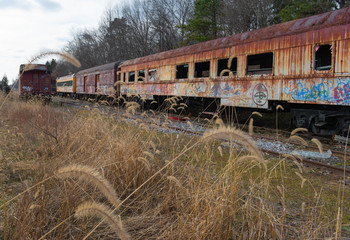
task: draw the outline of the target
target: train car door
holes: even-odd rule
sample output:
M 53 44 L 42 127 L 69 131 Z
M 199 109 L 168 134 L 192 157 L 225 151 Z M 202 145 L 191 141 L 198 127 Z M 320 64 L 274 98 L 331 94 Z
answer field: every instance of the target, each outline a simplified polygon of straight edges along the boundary
M 87 93 L 87 76 L 84 76 L 83 80 L 84 78 L 84 93 Z
M 116 96 L 120 96 L 120 84 L 118 84 L 116 83 L 121 81 L 121 70 L 119 67 L 115 74 L 117 75 L 115 77 L 116 81 L 114 85 L 116 93 Z M 125 79 L 124 80 L 125 82 Z
M 100 91 L 99 86 L 100 88 L 100 74 L 96 74 L 95 77 L 95 91 L 96 93 Z
M 32 75 L 32 80 L 33 90 L 34 94 L 40 94 L 42 91 L 41 87 L 40 82 L 39 74 L 35 72 Z

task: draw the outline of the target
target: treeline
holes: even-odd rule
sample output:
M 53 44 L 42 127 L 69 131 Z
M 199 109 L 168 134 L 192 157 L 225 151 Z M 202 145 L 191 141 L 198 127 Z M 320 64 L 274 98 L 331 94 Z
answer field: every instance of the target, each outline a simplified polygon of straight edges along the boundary
M 83 29 L 75 32 L 71 41 L 63 48 L 81 61 L 81 69 L 87 68 L 119 60 L 125 60 L 148 55 L 186 45 L 265 27 L 269 25 L 317 14 L 348 6 L 350 0 L 133 0 L 130 4 L 118 5 L 107 8 L 97 29 Z M 60 60 L 54 68 L 55 75 L 61 76 L 73 73 L 79 70 Z

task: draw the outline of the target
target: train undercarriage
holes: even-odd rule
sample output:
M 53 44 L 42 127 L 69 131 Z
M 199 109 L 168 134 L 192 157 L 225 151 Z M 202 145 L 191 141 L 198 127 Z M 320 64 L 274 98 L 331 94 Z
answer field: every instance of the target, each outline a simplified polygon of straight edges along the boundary
M 349 131 L 350 123 L 350 108 L 345 106 L 331 106 L 312 104 L 313 105 L 297 104 L 290 104 L 286 102 L 271 102 L 268 111 L 272 112 L 276 110 L 276 105 L 282 105 L 284 108 L 284 112 L 290 112 L 291 117 L 292 119 L 291 128 L 306 128 L 315 135 L 324 136 L 332 136 L 336 135 L 347 136 Z M 180 101 L 185 103 L 193 109 L 197 109 L 197 112 L 223 112 L 219 110 L 223 108 L 220 103 L 220 99 L 216 98 L 196 98 L 189 97 L 180 99 Z M 158 96 L 157 101 L 161 103 L 168 97 L 162 96 Z M 253 111 L 261 111 L 261 109 L 250 109 Z M 236 111 L 232 111 L 230 112 L 237 113 Z
M 350 123 L 350 109 L 345 107 L 344 108 L 334 109 L 327 107 L 322 107 L 319 109 L 297 108 L 291 108 L 291 112 L 293 116 L 293 122 L 296 127 L 306 128 L 310 131 L 316 135 L 330 136 L 337 135 L 347 136 L 348 134 Z

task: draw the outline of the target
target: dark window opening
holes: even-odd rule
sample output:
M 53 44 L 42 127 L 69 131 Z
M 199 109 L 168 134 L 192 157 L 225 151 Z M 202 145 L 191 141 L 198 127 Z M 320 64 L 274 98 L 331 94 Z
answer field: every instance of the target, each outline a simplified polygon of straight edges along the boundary
M 209 77 L 210 67 L 210 62 L 208 61 L 209 62 L 205 62 L 195 63 L 195 72 L 194 76 L 195 78 L 204 77 Z
M 148 81 L 157 81 L 157 70 L 155 69 L 150 69 L 148 73 Z
M 229 65 L 229 60 L 228 58 L 224 59 L 219 59 L 218 62 L 217 72 L 217 76 L 220 76 L 222 73 L 222 76 L 229 76 L 230 70 L 234 76 L 235 75 L 237 74 L 237 59 L 235 56 L 235 59 L 234 57 Z
M 332 45 L 330 44 L 326 44 L 328 45 L 320 45 L 315 47 L 315 69 L 318 70 L 330 70 L 332 67 Z
M 273 54 L 271 51 L 270 53 L 266 53 L 253 55 L 247 56 L 247 75 L 255 75 L 266 74 L 270 74 L 272 73 L 273 65 Z
M 123 76 L 123 82 L 126 82 L 126 73 L 124 71 Z
M 139 70 L 138 73 L 138 77 L 137 81 L 144 81 L 145 79 L 145 70 Z
M 117 75 L 117 81 L 120 82 L 121 80 L 121 74 L 118 70 Z
M 190 65 L 186 64 L 182 64 L 184 65 L 177 65 L 176 68 L 176 79 L 183 79 L 188 78 L 188 71 L 189 67 L 188 66 Z
M 129 72 L 129 77 L 128 82 L 135 82 L 135 72 L 133 71 L 131 72 Z

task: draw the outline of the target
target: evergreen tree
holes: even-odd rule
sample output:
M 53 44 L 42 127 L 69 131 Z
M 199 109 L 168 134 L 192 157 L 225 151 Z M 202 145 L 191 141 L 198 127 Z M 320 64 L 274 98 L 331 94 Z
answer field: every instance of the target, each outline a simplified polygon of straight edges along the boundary
M 318 14 L 330 11 L 335 9 L 336 5 L 334 1 L 330 0 L 302 0 L 284 1 L 282 0 L 275 4 L 276 5 L 276 9 L 278 13 L 278 22 L 282 22 L 289 21 Z
M 10 88 L 8 84 L 8 79 L 6 75 L 4 75 L 1 82 L 1 86 L 0 86 L 2 91 L 6 93 L 7 95 L 10 91 Z
M 222 12 L 222 7 L 223 5 L 222 0 L 196 0 L 195 5 L 193 17 L 189 19 L 188 23 L 184 28 L 187 33 L 186 36 L 189 41 L 201 42 L 214 39 L 219 37 L 219 33 L 220 29 L 219 22 Z
M 46 65 L 49 72 L 53 72 L 55 69 L 57 65 L 57 63 L 55 59 L 52 59 L 51 62 L 47 61 L 45 65 Z

